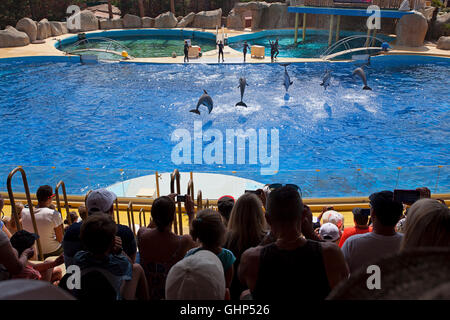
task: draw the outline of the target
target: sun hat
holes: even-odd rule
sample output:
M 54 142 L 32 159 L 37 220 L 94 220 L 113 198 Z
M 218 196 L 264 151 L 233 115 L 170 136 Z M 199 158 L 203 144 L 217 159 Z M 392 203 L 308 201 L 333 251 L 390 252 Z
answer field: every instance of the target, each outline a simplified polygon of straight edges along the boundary
M 341 237 L 340 232 L 338 228 L 335 224 L 329 222 L 322 225 L 319 230 L 319 233 L 322 239 L 328 242 L 332 242 L 336 241 Z
M 323 214 L 322 219 L 324 224 L 327 223 L 332 223 L 336 225 L 339 229 L 341 229 L 344 223 L 344 216 L 338 212 L 334 210 L 328 210 Z
M 88 196 L 86 200 L 86 204 L 87 208 L 89 214 L 98 213 L 108 213 L 117 197 L 114 193 L 106 189 L 98 189 L 91 192 Z
M 54 285 L 49 282 L 29 279 L 14 279 L 10 280 L 0 281 L 0 300 L 76 300 L 74 297 L 62 289 Z
M 423 247 L 404 251 L 384 258 L 373 261 L 371 264 L 378 267 L 381 274 L 379 289 L 369 289 L 367 284 L 370 277 L 374 275 L 376 271 L 368 272 L 367 267 L 363 267 L 351 274 L 348 280 L 342 282 L 335 287 L 326 299 L 331 300 L 374 300 L 427 299 L 442 296 L 441 291 L 436 292 L 437 288 L 442 290 L 450 286 L 439 287 L 450 282 L 450 249 L 445 247 Z
M 194 254 L 183 259 L 174 265 L 170 270 L 167 276 L 165 292 L 167 300 L 224 300 L 226 292 L 224 271 L 222 264 L 218 257 L 210 251 L 206 250 L 200 250 Z

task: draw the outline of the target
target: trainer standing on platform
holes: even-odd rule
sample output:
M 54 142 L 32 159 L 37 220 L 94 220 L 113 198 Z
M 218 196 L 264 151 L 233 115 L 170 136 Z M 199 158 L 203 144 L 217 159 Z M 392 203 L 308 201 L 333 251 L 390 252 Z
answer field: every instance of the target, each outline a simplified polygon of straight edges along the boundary
M 189 55 L 188 57 L 189 51 L 189 46 L 188 41 L 185 41 L 184 48 L 184 60 L 185 64 L 187 62 L 189 62 Z
M 223 53 L 224 46 L 221 40 L 217 43 L 218 47 L 218 63 L 220 63 L 220 58 L 222 55 L 222 62 L 224 62 L 224 51 Z
M 279 40 L 277 37 L 276 40 L 274 44 L 274 59 L 276 60 L 279 54 Z
M 248 50 L 250 48 L 246 40 L 244 43 L 243 52 L 244 58 L 244 62 L 246 62 L 247 49 Z

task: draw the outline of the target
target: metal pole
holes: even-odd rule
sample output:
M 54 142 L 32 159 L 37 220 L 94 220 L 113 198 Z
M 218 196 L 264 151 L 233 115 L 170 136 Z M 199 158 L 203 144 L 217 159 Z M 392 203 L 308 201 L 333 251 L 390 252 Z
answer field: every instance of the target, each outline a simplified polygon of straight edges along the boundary
M 299 13 L 296 13 L 295 18 L 295 28 L 294 43 L 297 43 L 298 41 L 298 31 L 299 17 Z
M 336 35 L 335 39 L 336 43 L 339 39 L 340 37 L 340 25 L 341 17 L 342 16 L 338 15 L 337 20 Z
M 160 176 L 157 170 L 155 173 L 156 183 L 157 195 L 158 199 L 160 197 L 160 193 L 159 180 Z
M 306 32 L 306 18 L 307 14 L 305 12 L 303 15 L 303 20 L 302 35 L 302 40 L 303 44 L 305 42 Z
M 334 19 L 334 15 L 331 15 L 330 22 L 329 33 L 328 44 L 328 48 L 331 45 L 332 41 L 333 27 Z

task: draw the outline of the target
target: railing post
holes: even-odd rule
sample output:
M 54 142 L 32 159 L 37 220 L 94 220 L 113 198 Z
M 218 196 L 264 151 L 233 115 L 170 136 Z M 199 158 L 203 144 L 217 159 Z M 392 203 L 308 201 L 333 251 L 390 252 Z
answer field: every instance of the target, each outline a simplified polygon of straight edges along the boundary
M 66 187 L 65 189 L 65 184 L 62 180 L 58 182 L 55 188 L 55 195 L 57 206 L 58 212 L 62 213 L 60 202 L 59 192 L 59 188 L 62 187 L 64 202 L 64 206 L 66 210 L 66 218 L 70 226 L 73 222 L 70 214 L 70 210 L 67 198 Z
M 33 204 L 31 198 L 28 184 L 26 174 L 22 167 L 20 166 L 12 170 L 9 174 L 7 180 L 7 185 L 8 193 L 10 200 L 11 212 L 16 224 L 17 230 L 22 230 L 22 226 L 15 210 L 15 203 L 14 196 L 11 184 L 13 177 L 18 170 L 21 174 L 24 187 L 26 195 L 28 207 L 30 214 L 34 231 L 35 234 L 39 235 L 35 217 L 33 209 Z M 39 260 L 43 261 L 43 253 L 41 243 L 39 238 L 35 241 L 37 242 Z
M 133 232 L 133 233 L 136 237 L 136 232 L 135 228 L 134 217 L 133 205 L 131 201 L 130 201 L 127 208 L 128 222 L 130 228 Z M 131 220 L 130 218 L 131 215 Z
M 116 212 L 117 224 L 120 224 L 120 220 L 119 207 L 118 199 L 116 197 L 115 204 L 116 208 Z

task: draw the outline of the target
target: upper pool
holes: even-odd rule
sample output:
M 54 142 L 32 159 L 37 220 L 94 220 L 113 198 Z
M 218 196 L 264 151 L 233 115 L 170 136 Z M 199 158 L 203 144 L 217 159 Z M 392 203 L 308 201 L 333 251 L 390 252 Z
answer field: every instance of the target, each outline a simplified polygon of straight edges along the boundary
M 16 165 L 23 165 L 28 173 L 32 191 L 40 184 L 46 183 L 54 185 L 62 178 L 71 193 L 80 194 L 89 189 L 152 173 L 155 169 L 165 173 L 174 170 L 231 174 L 264 182 L 283 182 L 298 183 L 306 196 L 329 196 L 364 195 L 380 189 L 409 188 L 426 185 L 434 192 L 448 192 L 450 188 L 449 144 L 450 98 L 450 63 L 448 59 L 412 57 L 373 58 L 371 69 L 367 69 L 368 84 L 374 91 L 363 91 L 361 81 L 350 77 L 354 67 L 351 63 L 306 63 L 289 65 L 288 70 L 294 85 L 289 88 L 290 99 L 286 101 L 283 83 L 284 68 L 276 64 L 260 65 L 171 65 L 116 63 L 85 65 L 74 63 L 0 62 L 0 147 L 2 151 L 0 176 L 1 190 L 5 190 L 7 173 Z M 172 154 L 180 132 L 193 133 L 197 120 L 204 133 L 213 131 L 225 137 L 227 129 L 253 129 L 257 132 L 279 130 L 279 169 L 275 175 L 261 175 L 261 164 L 248 164 L 248 149 L 244 165 L 236 161 L 210 164 L 174 164 Z M 214 109 L 209 115 L 202 106 L 200 116 L 188 111 L 195 107 L 205 88 L 214 100 Z M 235 107 L 240 98 L 238 81 L 244 75 L 249 83 L 244 99 L 249 108 Z M 330 87 L 326 91 L 320 84 L 326 66 L 333 71 Z M 203 141 L 202 147 L 205 151 L 212 143 Z M 190 157 L 194 159 L 194 146 Z
M 253 34 L 233 37 L 229 41 L 229 46 L 236 50 L 242 51 L 244 41 L 247 41 L 249 45 L 256 45 L 265 46 L 265 54 L 270 57 L 271 51 L 270 42 L 279 39 L 279 57 L 292 58 L 318 58 L 328 47 L 328 32 L 325 30 L 307 30 L 306 32 L 305 41 L 302 41 L 302 31 L 300 28 L 299 33 L 298 43 L 294 43 L 294 30 L 271 30 L 259 32 Z M 350 48 L 355 48 L 364 47 L 366 39 L 364 38 L 360 38 L 349 41 Z M 340 36 L 340 40 L 347 37 L 359 35 L 364 36 L 364 33 L 341 31 Z M 389 42 L 393 40 L 393 38 L 388 36 L 379 34 L 377 38 Z M 338 51 L 344 50 L 344 47 L 339 47 Z M 333 42 L 335 39 L 333 36 Z
M 64 39 L 57 48 L 64 51 L 80 50 L 88 48 L 105 49 L 120 52 L 126 47 L 131 57 L 142 58 L 171 57 L 173 52 L 180 56 L 184 55 L 184 40 L 191 40 L 192 45 L 200 46 L 202 52 L 213 50 L 216 48 L 215 41 L 215 35 L 211 33 L 206 32 L 171 29 L 165 30 L 153 29 L 138 29 L 134 30 L 116 30 L 86 33 L 87 42 L 78 43 L 78 36 L 74 36 Z M 117 56 L 102 52 L 90 52 L 99 55 L 101 59 L 109 60 L 114 57 L 117 61 Z M 116 41 L 112 42 L 105 41 L 106 38 Z

